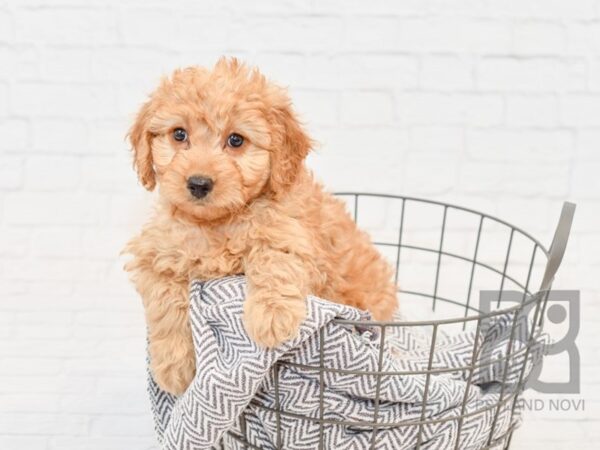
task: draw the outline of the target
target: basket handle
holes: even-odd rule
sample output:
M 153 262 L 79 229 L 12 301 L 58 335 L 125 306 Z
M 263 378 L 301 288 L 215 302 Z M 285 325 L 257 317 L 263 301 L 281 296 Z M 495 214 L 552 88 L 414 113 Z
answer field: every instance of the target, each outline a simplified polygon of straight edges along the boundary
M 549 290 L 554 279 L 556 273 L 562 261 L 566 248 L 569 237 L 575 211 L 576 205 L 570 202 L 564 202 L 556 230 L 549 250 L 548 259 L 545 270 L 543 280 L 540 287 L 540 291 L 545 291 Z

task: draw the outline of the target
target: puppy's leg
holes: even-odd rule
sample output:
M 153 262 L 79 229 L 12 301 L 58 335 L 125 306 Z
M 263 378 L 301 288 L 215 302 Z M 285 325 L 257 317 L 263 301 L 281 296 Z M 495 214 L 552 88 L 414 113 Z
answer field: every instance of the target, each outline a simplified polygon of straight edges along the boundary
M 176 395 L 182 394 L 190 384 L 195 374 L 195 358 L 189 316 L 188 283 L 182 280 L 178 282 L 168 277 L 152 272 L 138 273 L 136 284 L 144 302 L 148 330 L 150 363 L 154 379 L 163 390 Z
M 311 265 L 289 250 L 269 248 L 268 246 L 260 246 L 252 249 L 247 259 L 246 266 L 246 274 L 248 282 L 248 295 L 244 305 L 244 324 L 249 335 L 257 343 L 266 347 L 273 347 L 293 337 L 297 334 L 299 326 L 306 316 L 306 306 L 305 299 L 309 291 L 310 277 L 306 267 Z

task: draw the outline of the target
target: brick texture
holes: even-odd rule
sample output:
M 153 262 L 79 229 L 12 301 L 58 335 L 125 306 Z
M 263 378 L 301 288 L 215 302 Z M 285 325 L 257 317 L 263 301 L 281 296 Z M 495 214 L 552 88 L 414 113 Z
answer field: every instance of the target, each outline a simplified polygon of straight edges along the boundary
M 515 449 L 595 448 L 600 417 L 600 349 L 596 330 L 599 325 L 600 213 L 600 0 L 503 0 L 446 2 L 439 0 L 368 1 L 316 0 L 255 1 L 229 0 L 217 2 L 138 0 L 0 0 L 0 447 L 4 450 L 156 449 L 145 388 L 145 329 L 141 304 L 122 271 L 119 250 L 149 215 L 152 198 L 136 181 L 124 136 L 135 111 L 161 76 L 181 65 L 210 65 L 222 54 L 239 56 L 290 89 L 299 112 L 320 147 L 309 159 L 309 165 L 331 190 L 358 190 L 428 197 L 484 210 L 524 228 L 549 243 L 562 200 L 569 199 L 579 204 L 572 242 L 556 286 L 582 290 L 582 323 L 578 343 L 582 364 L 582 394 L 586 411 L 530 411 L 512 443 Z

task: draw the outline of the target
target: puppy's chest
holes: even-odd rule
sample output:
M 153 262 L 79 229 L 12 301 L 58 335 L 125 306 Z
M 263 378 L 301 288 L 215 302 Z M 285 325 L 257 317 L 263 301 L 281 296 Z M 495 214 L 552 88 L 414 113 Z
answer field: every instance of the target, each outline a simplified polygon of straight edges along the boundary
M 246 239 L 242 236 L 227 233 L 211 232 L 198 232 L 188 238 L 187 242 L 184 243 L 185 252 L 189 260 L 188 266 L 190 279 L 207 279 L 242 273 L 244 256 L 246 252 Z

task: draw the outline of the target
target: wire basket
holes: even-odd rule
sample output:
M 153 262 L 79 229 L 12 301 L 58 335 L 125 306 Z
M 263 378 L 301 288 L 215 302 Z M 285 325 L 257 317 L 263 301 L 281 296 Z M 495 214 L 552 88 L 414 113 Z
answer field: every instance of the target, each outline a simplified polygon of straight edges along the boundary
M 471 328 L 477 334 L 485 320 L 501 314 L 512 314 L 515 322 L 524 313 L 532 325 L 521 359 L 511 354 L 515 327 L 513 323 L 503 372 L 505 378 L 509 367 L 519 373 L 516 388 L 504 389 L 504 379 L 497 403 L 491 407 L 496 412 L 485 448 L 509 448 L 515 425 L 508 427 L 499 434 L 494 432 L 500 408 L 509 404 L 511 425 L 520 395 L 526 385 L 525 366 L 533 338 L 541 332 L 549 290 L 565 250 L 574 211 L 574 204 L 565 203 L 553 241 L 549 250 L 530 234 L 500 219 L 471 209 L 435 201 L 394 195 L 359 193 L 340 193 L 359 227 L 369 233 L 374 244 L 395 268 L 395 279 L 398 285 L 401 314 L 396 321 L 367 323 L 380 329 L 380 347 L 383 352 L 386 333 L 401 327 L 421 330 L 430 343 L 429 359 L 425 370 L 426 382 L 421 418 L 419 422 L 384 424 L 378 423 L 379 395 L 375 398 L 374 419 L 370 425 L 374 431 L 386 427 L 419 426 L 419 435 L 416 448 L 421 448 L 421 431 L 428 422 L 425 415 L 430 376 L 451 370 L 435 366 L 434 359 L 437 336 Z M 300 417 L 291 414 L 276 404 L 277 424 L 284 417 L 318 422 L 321 432 L 335 421 L 323 417 L 323 390 L 321 386 L 320 417 Z M 453 448 L 461 449 L 461 427 L 465 417 L 465 394 L 460 415 L 441 419 L 457 421 L 459 430 Z M 247 448 L 259 448 L 249 442 L 242 419 L 241 433 L 229 432 L 230 436 Z M 468 374 L 468 385 L 476 368 L 477 339 L 470 362 L 458 368 Z M 307 369 L 317 371 L 321 376 L 335 369 L 325 367 L 321 356 L 321 364 Z M 494 291 L 494 302 L 482 303 L 481 291 Z M 279 425 L 277 431 L 277 448 L 282 448 Z M 365 427 L 364 423 L 347 422 L 343 425 Z M 377 390 L 382 376 L 394 376 L 377 372 Z M 369 448 L 377 448 L 375 431 Z M 338 320 L 346 324 L 362 325 L 366 323 Z M 426 320 L 407 316 L 425 314 Z M 275 385 L 277 389 L 278 366 L 276 366 Z M 519 301 L 515 302 L 514 292 L 519 293 Z M 325 448 L 321 436 L 319 448 Z M 285 366 L 286 362 L 279 362 L 279 367 Z

